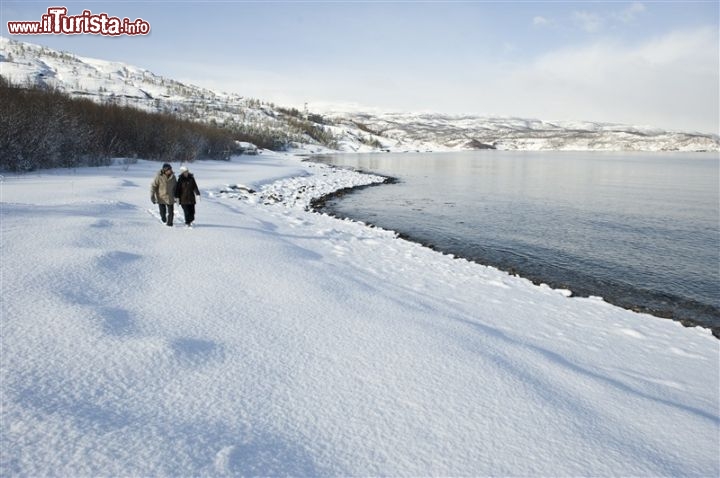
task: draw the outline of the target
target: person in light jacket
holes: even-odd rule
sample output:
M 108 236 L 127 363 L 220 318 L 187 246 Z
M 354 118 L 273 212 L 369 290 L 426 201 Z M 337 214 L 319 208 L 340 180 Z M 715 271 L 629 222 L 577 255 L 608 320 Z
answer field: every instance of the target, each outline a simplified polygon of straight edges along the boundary
M 174 193 L 177 183 L 171 164 L 165 163 L 162 168 L 157 174 L 151 184 L 151 200 L 153 204 L 158 204 L 162 222 L 169 226 L 173 226 L 174 210 L 174 201 L 175 203 Z
M 184 213 L 186 226 L 190 227 L 195 219 L 195 211 L 196 197 L 197 195 L 199 200 L 200 193 L 193 174 L 189 171 L 187 167 L 183 166 L 180 169 L 181 173 L 178 179 L 175 189 L 174 195 L 179 201 Z

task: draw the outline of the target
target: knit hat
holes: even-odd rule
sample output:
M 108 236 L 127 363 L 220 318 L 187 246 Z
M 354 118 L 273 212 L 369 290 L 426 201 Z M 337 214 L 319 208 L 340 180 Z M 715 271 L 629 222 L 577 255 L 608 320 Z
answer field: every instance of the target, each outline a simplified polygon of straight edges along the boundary
M 164 163 L 162 167 L 163 171 L 164 170 L 172 169 L 172 166 L 168 163 Z
M 188 168 L 184 166 L 181 166 L 180 168 L 180 172 L 183 173 L 188 171 Z

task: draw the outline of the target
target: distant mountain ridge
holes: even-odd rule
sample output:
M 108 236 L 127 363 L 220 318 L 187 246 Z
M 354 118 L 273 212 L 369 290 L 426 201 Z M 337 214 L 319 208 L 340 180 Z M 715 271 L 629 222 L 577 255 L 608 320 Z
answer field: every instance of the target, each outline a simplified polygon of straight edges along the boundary
M 265 128 L 285 135 L 291 143 L 304 143 L 307 148 L 319 152 L 333 150 L 349 152 L 392 151 L 434 151 L 484 149 L 515 150 L 649 151 L 720 151 L 720 139 L 718 135 L 687 132 L 667 131 L 655 128 L 592 122 L 550 122 L 533 119 L 421 113 L 380 113 L 335 111 L 320 115 L 279 107 L 274 104 L 236 94 L 222 93 L 159 76 L 148 70 L 117 62 L 86 58 L 40 46 L 0 37 L 0 75 L 17 84 L 53 87 L 74 96 L 90 98 L 99 102 L 112 102 L 151 111 L 165 112 L 192 119 L 220 124 L 233 123 Z M 320 138 L 306 127 L 312 125 L 312 130 L 326 133 Z
M 402 142 L 408 140 L 421 141 L 427 144 L 441 144 L 450 148 L 473 149 L 530 150 L 671 151 L 718 151 L 720 142 L 718 135 L 684 132 L 673 132 L 654 128 L 595 122 L 548 122 L 534 119 L 512 118 L 499 118 L 463 115 L 423 114 L 391 113 L 376 115 L 364 113 L 340 113 L 339 117 L 359 122 L 381 135 Z

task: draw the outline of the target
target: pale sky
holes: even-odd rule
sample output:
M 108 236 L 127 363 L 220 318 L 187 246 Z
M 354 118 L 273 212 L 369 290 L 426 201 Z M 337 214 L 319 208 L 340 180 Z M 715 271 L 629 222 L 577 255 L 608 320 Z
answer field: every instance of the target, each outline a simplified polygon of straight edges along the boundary
M 289 106 L 319 111 L 331 104 L 387 111 L 426 111 L 535 118 L 545 120 L 580 120 L 614 122 L 719 134 L 720 72 L 720 9 L 718 1 L 585 2 L 544 1 L 403 1 L 121 1 L 117 2 L 0 0 L 1 35 L 90 57 L 129 63 L 181 81 Z M 6 21 L 39 20 L 50 6 L 66 6 L 70 15 L 79 15 L 85 10 L 133 20 L 141 17 L 152 26 L 148 36 L 103 37 L 96 35 L 8 35 Z

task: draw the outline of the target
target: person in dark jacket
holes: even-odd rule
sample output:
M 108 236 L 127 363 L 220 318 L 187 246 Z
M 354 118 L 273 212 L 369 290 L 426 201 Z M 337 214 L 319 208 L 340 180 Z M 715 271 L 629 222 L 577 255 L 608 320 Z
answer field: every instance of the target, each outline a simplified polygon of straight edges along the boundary
M 180 169 L 181 174 L 178 179 L 174 194 L 175 198 L 177 198 L 184 212 L 186 226 L 190 227 L 195 219 L 195 212 L 196 197 L 197 195 L 199 200 L 200 193 L 197 184 L 193 175 L 184 165 Z
M 159 171 L 151 184 L 151 200 L 153 204 L 158 204 L 162 222 L 169 226 L 173 226 L 174 208 L 175 199 L 174 194 L 176 187 L 176 178 L 169 163 L 165 163 L 160 171 Z

